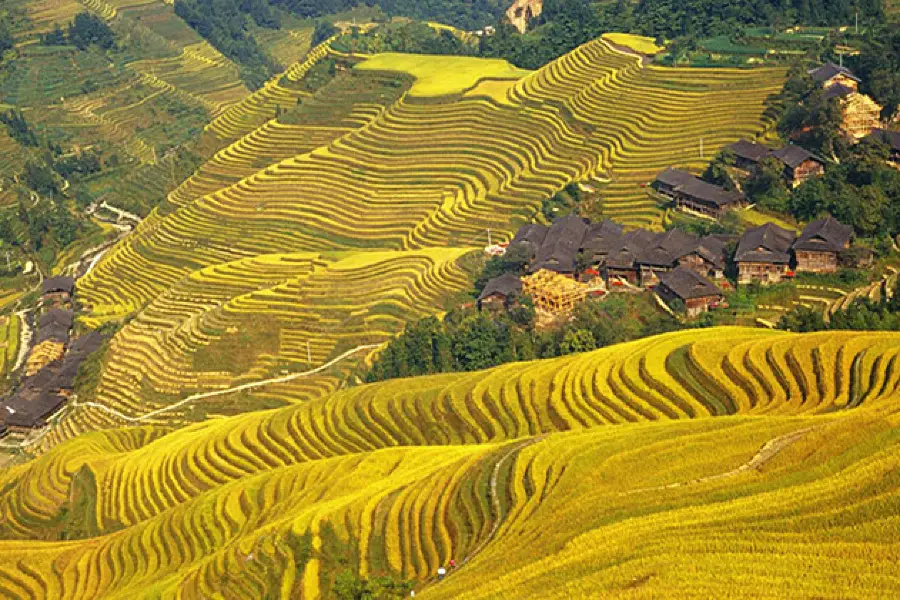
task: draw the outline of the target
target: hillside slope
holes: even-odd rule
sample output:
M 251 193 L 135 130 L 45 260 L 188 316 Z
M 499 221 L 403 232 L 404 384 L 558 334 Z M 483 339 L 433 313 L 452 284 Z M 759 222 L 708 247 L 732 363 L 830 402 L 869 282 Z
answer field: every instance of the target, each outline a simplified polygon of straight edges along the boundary
M 707 597 L 747 598 L 800 596 L 885 597 L 898 584 L 898 416 L 900 335 L 885 333 L 788 334 L 745 329 L 717 329 L 675 333 L 570 357 L 498 367 L 482 373 L 444 375 L 361 386 L 293 407 L 210 421 L 173 432 L 151 427 L 90 433 L 59 446 L 37 460 L 1 473 L 0 590 L 15 597 L 123 597 L 136 593 L 164 597 L 331 597 L 336 575 L 347 569 L 364 577 L 385 574 L 412 581 L 423 597 Z M 439 583 L 434 572 L 453 558 L 460 567 Z M 50 541 L 62 535 L 79 541 Z
M 91 325 L 136 314 L 141 315 L 116 336 L 117 359 L 109 361 L 95 400 L 132 415 L 163 407 L 201 389 L 220 389 L 270 375 L 276 363 L 289 371 L 308 367 L 303 352 L 275 350 L 266 368 L 217 374 L 212 380 L 191 372 L 192 356 L 223 334 L 223 323 L 198 329 L 194 307 L 166 300 L 189 281 L 195 298 L 207 296 L 197 275 L 244 261 L 246 282 L 267 279 L 264 265 L 283 254 L 396 251 L 458 259 L 464 250 L 484 246 L 490 229 L 495 238 L 509 238 L 518 225 L 534 216 L 543 201 L 568 183 L 595 177 L 610 179 L 603 193 L 606 213 L 632 225 L 659 223 L 660 212 L 642 187 L 658 171 L 673 163 L 700 168 L 705 160 L 693 151 L 701 135 L 710 154 L 719 146 L 763 129 L 765 100 L 780 87 L 782 70 L 684 70 L 644 66 L 638 57 L 617 51 L 598 39 L 538 71 L 523 74 L 490 60 L 441 58 L 441 96 L 416 95 L 414 77 L 428 78 L 429 61 L 384 54 L 374 64 L 342 72 L 314 93 L 303 89 L 305 74 L 333 54 L 326 43 L 312 50 L 307 58 L 213 121 L 207 133 L 228 144 L 171 195 L 165 207 L 148 217 L 137 231 L 105 256 L 79 284 L 78 294 Z M 461 266 L 410 288 L 407 306 L 418 307 L 388 328 L 375 328 L 383 341 L 412 315 L 439 313 L 443 299 L 467 287 Z M 313 345 L 313 366 L 337 357 L 346 347 L 322 341 L 320 333 L 300 322 L 281 334 Z M 78 410 L 49 444 L 82 430 L 122 423 L 111 416 Z M 379 272 L 361 273 L 354 284 L 377 295 Z M 338 320 L 331 325 L 338 337 L 358 336 L 359 328 Z M 263 318 L 275 309 L 262 302 L 250 304 L 245 316 Z M 333 290 L 303 303 L 313 313 L 326 307 Z M 139 329 L 139 321 L 176 334 L 164 340 Z M 210 294 L 228 307 L 240 290 L 225 293 L 216 285 Z M 294 400 L 314 398 L 328 387 L 295 391 Z M 350 311 L 367 321 L 371 313 Z M 171 413 L 177 423 L 190 416 Z

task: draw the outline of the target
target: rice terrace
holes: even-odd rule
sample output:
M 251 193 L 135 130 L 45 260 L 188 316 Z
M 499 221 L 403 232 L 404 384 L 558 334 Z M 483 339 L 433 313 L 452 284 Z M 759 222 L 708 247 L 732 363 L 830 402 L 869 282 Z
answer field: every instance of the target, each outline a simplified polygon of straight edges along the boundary
M 900 16 L 895 1 L 721 1 L 412 0 L 9 0 L 0 7 L 0 598 L 438 599 L 557 598 L 893 598 L 900 594 Z

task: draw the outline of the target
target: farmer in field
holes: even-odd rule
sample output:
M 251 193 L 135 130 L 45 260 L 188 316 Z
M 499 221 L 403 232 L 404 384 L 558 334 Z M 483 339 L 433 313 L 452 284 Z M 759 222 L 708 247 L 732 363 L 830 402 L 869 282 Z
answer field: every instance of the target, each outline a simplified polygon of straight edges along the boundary
M 442 566 L 438 568 L 437 572 L 439 580 L 443 580 L 447 572 L 447 570 Z

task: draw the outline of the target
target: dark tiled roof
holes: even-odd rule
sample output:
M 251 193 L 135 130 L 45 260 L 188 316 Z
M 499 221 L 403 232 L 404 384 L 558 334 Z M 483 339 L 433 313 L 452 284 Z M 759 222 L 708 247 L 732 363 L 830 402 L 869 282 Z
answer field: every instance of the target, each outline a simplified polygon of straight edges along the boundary
M 42 294 L 46 294 L 58 292 L 65 292 L 71 294 L 74 289 L 74 278 L 66 276 L 56 276 L 44 280 L 42 284 Z
M 41 315 L 39 319 L 39 327 L 42 327 L 54 324 L 64 325 L 68 328 L 70 328 L 73 322 L 74 315 L 72 311 L 56 308 L 54 308 Z
M 727 191 L 723 188 L 699 179 L 695 178 L 682 184 L 675 188 L 677 192 L 702 203 L 720 207 L 738 203 L 743 201 L 743 197 L 740 193 Z
M 625 233 L 611 250 L 606 260 L 607 267 L 617 269 L 630 269 L 634 268 L 638 255 L 643 252 L 646 247 L 655 240 L 656 234 L 643 229 L 637 229 Z
M 544 242 L 538 250 L 535 261 L 531 266 L 532 272 L 544 269 L 566 273 L 573 272 L 575 268 L 576 257 L 589 230 L 589 226 L 585 220 L 575 215 L 570 215 L 555 220 L 547 232 Z
M 824 163 L 821 159 L 805 149 L 799 146 L 793 145 L 789 145 L 777 150 L 773 151 L 772 155 L 780 160 L 786 165 L 791 168 L 795 168 L 807 160 L 813 160 L 820 163 Z
M 850 95 L 856 93 L 856 90 L 842 84 L 836 84 L 828 87 L 824 92 L 823 96 L 827 99 L 849 96 Z
M 740 239 L 735 256 L 735 262 L 757 262 L 786 264 L 790 262 L 790 249 L 796 237 L 795 232 L 781 228 L 771 223 L 768 223 L 759 227 L 747 230 Z
M 624 235 L 622 226 L 607 219 L 600 223 L 592 224 L 583 242 L 583 246 L 595 257 L 599 255 L 606 255 L 618 244 Z
M 67 360 L 68 358 L 80 355 L 82 358 L 98 350 L 104 341 L 104 337 L 96 331 L 90 331 L 74 340 L 68 350 L 66 356 Z
M 636 260 L 639 264 L 653 266 L 665 267 L 673 265 L 684 249 L 696 243 L 697 238 L 678 229 L 674 229 L 663 233 L 656 234 L 653 239 L 648 242 L 637 256 Z
M 770 154 L 771 150 L 765 146 L 742 138 L 738 141 L 728 146 L 728 149 L 737 157 L 754 162 L 758 162 Z
M 679 267 L 671 271 L 660 274 L 659 277 L 661 284 L 673 292 L 675 295 L 684 300 L 703 297 L 722 295 L 722 292 L 712 283 L 692 270 L 684 267 Z
M 725 251 L 726 241 L 717 236 L 705 236 L 694 243 L 684 247 L 677 258 L 681 258 L 690 254 L 697 254 L 717 268 L 724 269 L 726 260 Z
M 56 323 L 51 323 L 40 327 L 36 340 L 38 344 L 46 341 L 51 340 L 61 343 L 67 343 L 69 336 L 70 328 L 62 324 Z
M 657 176 L 656 181 L 672 187 L 676 187 L 696 178 L 690 173 L 680 169 L 668 168 Z
M 518 295 L 522 289 L 522 284 L 521 280 L 517 275 L 510 273 L 506 273 L 498 277 L 492 279 L 487 282 L 482 292 L 478 298 L 479 301 L 492 295 L 497 294 L 507 297 Z
M 795 250 L 838 252 L 844 249 L 849 242 L 853 233 L 853 227 L 840 223 L 831 216 L 811 222 L 806 226 L 793 246 Z
M 896 151 L 900 151 L 900 131 L 896 131 L 881 129 L 876 129 L 864 139 L 884 143 L 891 147 L 892 150 Z
M 860 80 L 850 70 L 845 67 L 840 66 L 832 62 L 826 62 L 825 64 L 815 69 L 809 70 L 808 73 L 814 81 L 822 82 L 827 81 L 838 75 L 843 75 L 855 81 L 859 82 Z
M 54 308 L 41 315 L 39 319 L 37 343 L 52 339 L 61 342 L 67 342 L 73 321 L 73 313 L 70 311 Z
M 539 247 L 543 242 L 549 229 L 546 226 L 538 224 L 526 224 L 519 228 L 510 245 L 511 245 L 521 242 L 528 242 L 535 245 L 535 248 Z

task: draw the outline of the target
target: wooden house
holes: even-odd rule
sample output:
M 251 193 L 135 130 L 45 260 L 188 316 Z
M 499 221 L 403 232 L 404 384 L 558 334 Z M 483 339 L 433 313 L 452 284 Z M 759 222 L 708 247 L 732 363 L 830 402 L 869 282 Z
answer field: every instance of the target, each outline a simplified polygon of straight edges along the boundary
M 745 205 L 745 200 L 742 194 L 728 191 L 723 188 L 704 181 L 685 171 L 670 168 L 658 175 L 653 185 L 658 192 L 672 199 L 678 209 L 701 214 L 716 219 L 720 218 L 728 209 Z
M 726 190 L 722 187 L 711 184 L 697 178 L 694 178 L 675 189 L 674 196 L 676 207 L 681 210 L 697 213 L 716 219 L 721 218 L 727 210 L 747 205 L 743 194 Z
M 592 224 L 589 231 L 584 240 L 582 251 L 585 255 L 585 262 L 595 269 L 602 269 L 607 257 L 611 251 L 619 245 L 624 234 L 623 227 L 607 219 L 599 223 Z
M 742 138 L 738 141 L 728 146 L 727 149 L 734 155 L 735 161 L 735 167 L 747 171 L 755 169 L 761 160 L 771 154 L 771 149 L 766 146 Z
M 504 309 L 509 307 L 522 292 L 523 286 L 520 278 L 516 275 L 512 273 L 506 273 L 498 277 L 489 280 L 481 293 L 477 298 L 477 302 L 479 310 L 490 309 Z
M 772 152 L 773 156 L 783 163 L 783 174 L 790 186 L 796 188 L 810 178 L 824 175 L 824 161 L 803 148 L 795 145 L 789 145 Z
M 649 238 L 635 258 L 638 269 L 640 286 L 648 287 L 656 284 L 660 274 L 670 271 L 676 267 L 678 258 L 686 247 L 692 246 L 698 240 L 693 236 L 676 228 L 666 232 L 658 233 Z
M 782 280 L 789 270 L 791 258 L 791 248 L 796 237 L 796 233 L 779 227 L 770 222 L 759 227 L 747 230 L 740 238 L 735 255 L 735 262 L 738 268 L 738 280 L 741 284 L 756 281 L 764 284 L 777 282 Z
M 825 89 L 838 85 L 846 87 L 854 91 L 858 91 L 858 87 L 861 80 L 857 77 L 847 68 L 828 61 L 827 63 L 817 68 L 807 71 L 811 78 Z
M 882 107 L 870 97 L 864 94 L 854 93 L 841 98 L 842 116 L 841 130 L 849 137 L 858 140 L 869 135 L 880 126 Z
M 850 247 L 850 242 L 853 232 L 853 227 L 840 223 L 831 216 L 811 222 L 806 226 L 793 245 L 797 272 L 805 272 L 828 273 L 838 270 L 840 253 Z
M 655 234 L 643 229 L 638 229 L 627 232 L 612 249 L 607 256 L 601 270 L 603 278 L 612 285 L 612 280 L 620 279 L 634 285 L 639 284 L 640 274 L 640 267 L 637 259 L 642 250 L 654 239 Z
M 67 302 L 71 299 L 74 292 L 75 282 L 74 278 L 67 276 L 57 276 L 44 279 L 41 285 L 41 292 L 42 298 L 46 301 L 61 303 Z
M 675 190 L 686 183 L 695 178 L 693 174 L 683 170 L 670 167 L 658 174 L 652 186 L 658 192 L 673 199 L 675 198 Z
M 684 304 L 688 316 L 693 317 L 708 311 L 712 307 L 722 303 L 724 299 L 722 292 L 709 280 L 690 269 L 684 267 L 680 267 L 672 271 L 661 274 L 659 280 L 659 284 L 656 289 L 661 298 L 667 301 L 678 299 Z
M 535 258 L 529 266 L 529 272 L 537 272 L 541 270 L 547 270 L 571 277 L 575 275 L 577 257 L 582 247 L 583 241 L 590 228 L 586 220 L 573 214 L 554 220 L 547 232 L 543 242 L 537 250 Z
M 731 236 L 710 235 L 706 236 L 687 246 L 680 253 L 676 260 L 677 266 L 690 269 L 699 275 L 715 279 L 723 279 L 726 263 L 726 244 Z

